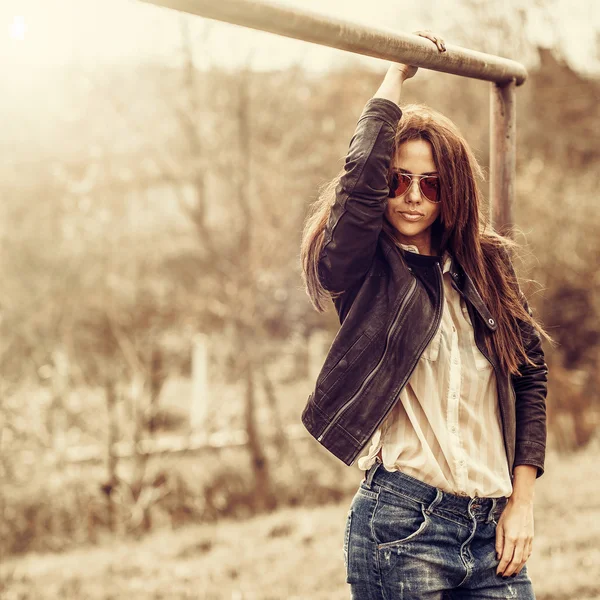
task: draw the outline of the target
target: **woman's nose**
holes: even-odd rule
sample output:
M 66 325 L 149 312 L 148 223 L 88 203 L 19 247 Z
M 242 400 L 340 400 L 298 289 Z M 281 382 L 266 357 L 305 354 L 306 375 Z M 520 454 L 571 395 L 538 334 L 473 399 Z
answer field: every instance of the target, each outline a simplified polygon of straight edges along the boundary
M 407 195 L 407 200 L 414 202 L 419 202 L 421 199 L 421 195 L 419 185 L 419 183 L 416 179 L 412 179 Z

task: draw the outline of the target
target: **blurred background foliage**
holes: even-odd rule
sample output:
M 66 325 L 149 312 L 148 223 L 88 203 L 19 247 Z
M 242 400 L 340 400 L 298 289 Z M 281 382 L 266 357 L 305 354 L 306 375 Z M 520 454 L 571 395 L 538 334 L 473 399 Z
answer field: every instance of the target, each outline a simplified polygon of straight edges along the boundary
M 298 65 L 271 70 L 198 66 L 187 19 L 181 21 L 178 64 L 140 63 L 92 69 L 71 65 L 11 90 L 4 99 L 5 130 L 19 132 L 0 143 L 0 232 L 2 248 L 0 263 L 0 549 L 3 556 L 34 550 L 58 550 L 116 535 L 139 535 L 152 529 L 229 516 L 244 517 L 286 505 L 313 505 L 341 498 L 356 486 L 360 473 L 341 464 L 312 440 L 288 435 L 289 426 L 297 425 L 319 361 L 339 326 L 334 311 L 317 316 L 302 288 L 298 257 L 303 219 L 320 186 L 340 169 L 357 119 L 385 72 L 347 58 L 328 71 L 313 73 Z M 441 34 L 457 43 L 494 53 L 508 47 L 535 58 L 527 83 L 518 90 L 518 179 L 514 207 L 519 239 L 527 250 L 518 270 L 531 306 L 560 345 L 546 352 L 551 374 L 548 401 L 549 448 L 565 454 L 597 441 L 599 408 L 600 252 L 598 186 L 600 79 L 575 69 L 559 51 L 526 43 L 527 8 L 516 11 L 514 20 L 491 13 L 487 3 L 471 2 L 473 22 Z M 489 86 L 481 82 L 424 72 L 407 84 L 404 102 L 425 102 L 451 117 L 463 131 L 483 165 L 489 165 Z M 201 434 L 242 431 L 242 440 L 190 450 L 196 429 L 190 424 L 192 349 L 198 332 L 209 336 L 210 389 Z M 187 441 L 178 452 L 146 451 L 168 437 Z M 100 448 L 100 455 L 88 460 L 83 454 L 86 448 Z M 321 335 L 326 345 L 315 350 L 310 341 Z M 24 101 L 33 111 L 19 112 Z

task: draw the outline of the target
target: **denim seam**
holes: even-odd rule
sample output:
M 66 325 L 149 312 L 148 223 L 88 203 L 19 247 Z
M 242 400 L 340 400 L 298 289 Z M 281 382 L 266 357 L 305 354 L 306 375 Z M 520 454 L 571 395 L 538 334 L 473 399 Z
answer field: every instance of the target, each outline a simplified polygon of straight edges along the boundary
M 373 550 L 376 567 L 376 578 L 379 584 L 380 589 L 383 600 L 388 600 L 383 583 L 381 575 L 381 568 L 379 552 L 377 548 L 378 541 L 375 535 L 373 524 L 374 517 L 379 503 L 379 493 L 378 493 L 373 510 L 372 510 L 369 521 L 369 526 L 371 531 L 371 535 L 373 542 Z
M 375 544 L 376 555 L 378 555 L 377 548 L 379 541 L 375 535 L 374 527 L 373 523 L 377 508 L 379 504 L 379 493 L 375 501 L 375 505 L 371 513 L 369 526 L 370 526 L 372 538 Z M 378 570 L 380 573 L 379 563 L 378 565 Z
M 406 499 L 416 503 L 422 506 L 424 506 L 425 503 L 421 500 L 398 491 L 388 487 L 387 486 L 380 483 L 378 483 L 379 487 L 386 490 L 395 495 Z
M 351 533 L 352 521 L 353 516 L 352 509 L 349 509 L 347 515 L 346 526 L 345 530 L 344 539 L 344 556 L 346 572 L 346 576 L 348 576 L 350 569 L 350 564 L 349 555 L 350 545 L 349 541 Z
M 435 510 L 431 511 L 431 515 L 433 515 L 438 516 L 438 517 L 451 522 L 455 524 L 463 527 L 468 529 L 469 525 L 442 514 L 434 509 Z

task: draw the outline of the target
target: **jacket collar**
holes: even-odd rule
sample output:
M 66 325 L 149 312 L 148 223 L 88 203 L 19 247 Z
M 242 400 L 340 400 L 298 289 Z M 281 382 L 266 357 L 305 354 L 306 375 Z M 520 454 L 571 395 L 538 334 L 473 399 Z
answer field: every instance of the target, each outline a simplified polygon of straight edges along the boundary
M 452 264 L 452 257 L 450 253 L 446 250 L 441 257 L 436 257 L 438 262 L 443 265 L 442 269 L 442 273 L 445 273 L 451 270 Z M 401 248 L 406 251 L 415 253 L 420 255 L 417 245 L 400 244 Z
M 491 314 L 477 290 L 472 280 L 459 263 L 457 259 L 446 250 L 442 256 L 432 255 L 433 256 L 419 254 L 417 246 L 400 244 L 403 256 L 408 265 L 419 268 L 433 267 L 438 263 L 443 266 L 442 273 L 449 272 L 453 281 L 453 285 L 462 296 L 469 300 L 482 319 L 486 326 L 491 331 L 496 331 L 497 327 L 497 321 Z

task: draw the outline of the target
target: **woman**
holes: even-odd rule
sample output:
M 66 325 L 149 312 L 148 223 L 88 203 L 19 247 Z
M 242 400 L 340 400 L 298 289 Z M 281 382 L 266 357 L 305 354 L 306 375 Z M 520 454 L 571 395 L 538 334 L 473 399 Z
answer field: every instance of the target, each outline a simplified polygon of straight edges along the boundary
M 464 138 L 449 119 L 424 105 L 399 106 L 404 82 L 416 74 L 417 67 L 392 63 L 380 88 L 366 104 L 351 141 L 344 169 L 322 192 L 305 224 L 301 253 L 305 285 L 316 310 L 324 311 L 326 300 L 333 299 L 341 324 L 302 415 L 303 424 L 318 441 L 342 461 L 366 470 L 347 515 L 344 543 L 345 574 L 354 598 L 436 599 L 441 598 L 535 598 L 525 564 L 532 551 L 534 482 L 545 471 L 547 369 L 540 337 L 553 341 L 535 319 L 519 287 L 509 254 L 515 243 L 493 231 L 482 215 L 482 197 L 477 181 L 483 174 Z M 418 32 L 435 43 L 440 52 L 445 50 L 443 41 L 428 32 Z

